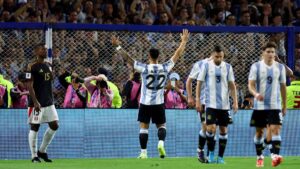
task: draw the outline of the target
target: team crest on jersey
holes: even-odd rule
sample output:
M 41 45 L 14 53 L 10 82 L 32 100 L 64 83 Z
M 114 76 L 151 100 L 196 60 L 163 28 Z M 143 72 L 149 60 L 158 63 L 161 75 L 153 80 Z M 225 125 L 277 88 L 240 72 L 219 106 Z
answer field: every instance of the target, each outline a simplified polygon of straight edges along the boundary
M 40 68 L 39 73 L 43 73 L 43 70 L 41 69 Z

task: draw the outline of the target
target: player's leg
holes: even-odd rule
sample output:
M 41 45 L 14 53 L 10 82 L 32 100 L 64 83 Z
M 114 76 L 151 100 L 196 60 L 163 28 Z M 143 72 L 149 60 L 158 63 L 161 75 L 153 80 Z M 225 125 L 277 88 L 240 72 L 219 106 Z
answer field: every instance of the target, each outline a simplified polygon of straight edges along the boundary
M 198 112 L 199 117 L 201 124 L 201 130 L 199 131 L 198 142 L 198 147 L 197 151 L 198 155 L 198 160 L 203 163 L 206 163 L 207 161 L 205 157 L 204 148 L 206 141 L 206 130 L 205 115 L 205 111 L 201 112 Z M 201 105 L 203 106 L 203 110 L 205 110 L 205 105 Z
M 267 125 L 266 133 L 266 137 L 265 137 L 264 141 L 263 145 L 264 143 L 263 147 L 269 149 L 271 156 L 273 155 L 272 143 L 271 145 L 272 141 L 272 134 L 270 128 L 270 127 L 271 126 Z
M 163 104 L 161 105 L 157 105 L 153 106 L 153 110 L 151 115 L 152 117 L 152 122 L 155 123 L 158 130 L 157 132 L 158 140 L 158 144 L 157 146 L 160 158 L 164 158 L 166 155 L 166 150 L 165 152 L 164 144 L 166 136 L 166 121 L 164 105 Z
M 46 130 L 43 137 L 43 140 L 38 152 L 38 157 L 42 158 L 45 162 L 51 162 L 53 161 L 48 158 L 48 154 L 46 152 L 48 146 L 51 142 L 52 141 L 59 126 L 58 123 L 58 117 L 57 112 L 53 104 L 50 106 L 42 108 L 42 112 L 43 116 L 42 118 L 43 122 L 48 122 L 48 126 L 49 126 Z
M 29 144 L 31 152 L 32 160 L 32 162 L 42 162 L 39 159 L 37 154 L 38 150 L 37 145 L 38 139 L 37 135 L 38 137 L 38 132 L 40 125 L 41 124 L 30 124 L 30 129 L 28 137 Z
M 41 158 L 46 162 L 52 162 L 52 160 L 48 158 L 48 154 L 46 152 L 49 145 L 53 139 L 57 130 L 59 126 L 58 123 L 58 121 L 54 121 L 49 123 L 48 122 L 49 128 L 48 127 L 44 134 L 43 140 L 38 152 L 38 156 Z
M 269 122 L 270 128 L 272 135 L 272 149 L 273 153 L 272 160 L 272 166 L 278 166 L 283 160 L 282 156 L 280 156 L 281 139 L 280 130 L 281 132 L 282 119 L 283 121 L 282 113 L 278 110 L 272 110 L 274 111 L 270 111 L 268 120 Z
M 150 106 L 145 105 L 141 104 L 140 104 L 138 116 L 138 121 L 140 122 L 140 126 L 139 139 L 141 150 L 140 155 L 137 157 L 141 159 L 146 159 L 147 157 L 147 148 L 148 136 L 148 132 L 150 120 L 151 118 L 149 108 L 150 110 Z
M 141 150 L 141 152 L 138 158 L 145 159 L 147 158 L 147 149 L 148 135 L 149 123 L 146 123 L 140 122 L 140 126 L 139 139 Z
M 231 118 L 230 117 L 230 112 L 226 110 L 219 110 L 217 113 L 217 120 L 219 127 L 219 149 L 217 163 L 222 164 L 224 164 L 224 158 L 223 158 L 227 143 L 228 135 L 227 136 L 228 130 L 228 128 L 227 127 L 230 122 Z
M 255 127 L 256 130 L 254 138 L 254 142 L 256 150 L 257 157 L 256 164 L 257 167 L 263 167 L 264 165 L 264 157 L 262 153 L 263 149 L 263 139 L 264 129 L 266 128 L 267 124 L 267 120 L 268 112 L 263 110 L 262 111 L 258 110 L 254 110 L 252 114 L 251 119 L 250 125 L 251 127 Z
M 207 143 L 209 154 L 208 159 L 208 163 L 214 163 L 214 151 L 215 147 L 214 140 L 216 129 L 216 109 L 207 108 L 206 111 L 206 126 L 207 124 L 206 131 L 206 135 Z
M 166 136 L 166 128 L 165 124 L 157 124 L 158 131 L 157 135 L 159 140 L 158 142 L 158 146 L 157 146 L 160 158 L 164 158 L 166 156 L 165 147 L 164 149 L 164 144 Z

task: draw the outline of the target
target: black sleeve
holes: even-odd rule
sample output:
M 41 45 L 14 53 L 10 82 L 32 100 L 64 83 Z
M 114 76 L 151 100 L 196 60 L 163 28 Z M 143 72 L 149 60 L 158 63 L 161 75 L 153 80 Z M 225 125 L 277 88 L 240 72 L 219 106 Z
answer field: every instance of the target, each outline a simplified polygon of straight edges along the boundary
M 127 81 L 127 82 L 124 87 L 122 92 L 122 96 L 130 97 L 131 91 L 133 85 L 131 81 Z
M 80 93 L 80 89 L 79 91 L 80 87 L 78 90 L 76 90 L 76 93 L 81 101 L 85 104 L 83 105 L 86 105 L 86 101 L 87 99 L 86 100 L 87 96 L 87 90 L 84 97 L 84 95 Z
M 3 98 L 3 102 L 4 102 L 2 106 L 0 107 L 3 108 L 8 108 L 8 91 L 6 90 L 4 95 Z
M 69 84 L 65 79 L 66 77 L 72 75 L 70 73 L 66 71 L 66 72 L 59 76 L 58 78 L 61 85 L 66 89 L 67 89 Z
M 16 88 L 12 88 L 10 91 L 10 95 L 12 100 L 12 102 L 14 102 L 18 100 L 20 96 L 21 95 L 13 90 Z

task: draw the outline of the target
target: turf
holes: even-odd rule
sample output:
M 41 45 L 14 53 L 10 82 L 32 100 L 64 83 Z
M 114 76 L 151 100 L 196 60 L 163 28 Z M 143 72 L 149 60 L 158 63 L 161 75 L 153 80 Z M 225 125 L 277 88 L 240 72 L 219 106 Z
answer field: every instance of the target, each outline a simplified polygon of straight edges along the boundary
M 226 164 L 202 164 L 198 162 L 196 158 L 167 158 L 165 159 L 151 158 L 143 160 L 139 159 L 100 159 L 54 159 L 54 163 L 32 163 L 28 160 L 0 160 L 0 169 L 199 169 L 203 168 L 208 169 L 252 169 L 256 168 L 255 165 L 255 157 L 249 158 L 225 158 Z M 300 169 L 300 157 L 285 157 L 284 161 L 281 165 L 275 168 L 282 169 Z M 270 158 L 265 158 L 265 165 L 264 169 L 272 168 Z

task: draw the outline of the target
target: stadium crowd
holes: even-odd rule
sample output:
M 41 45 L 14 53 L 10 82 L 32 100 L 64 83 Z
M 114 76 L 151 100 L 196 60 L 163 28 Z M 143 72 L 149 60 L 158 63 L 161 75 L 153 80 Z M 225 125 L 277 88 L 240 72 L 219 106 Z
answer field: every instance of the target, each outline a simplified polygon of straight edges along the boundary
M 128 0 L 96 0 L 92 1 L 76 0 L 0 0 L 0 22 L 37 22 L 70 23 L 113 24 L 166 25 L 228 26 L 300 26 L 300 2 L 296 0 L 258 0 L 254 1 L 240 0 Z M 136 83 L 140 83 L 136 75 L 124 76 L 124 72 L 130 72 L 132 68 L 117 63 L 122 62 L 121 57 L 114 53 L 114 49 L 108 41 L 112 33 L 85 31 L 54 31 L 53 36 L 54 96 L 57 108 L 77 105 L 73 99 L 74 105 L 68 105 L 65 99 L 74 97 L 65 97 L 68 90 L 68 85 L 83 84 L 89 85 L 90 82 L 95 86 L 98 79 L 104 79 L 105 83 L 99 83 L 99 92 L 108 97 L 110 104 L 104 104 L 114 108 L 129 107 L 127 103 L 133 101 L 139 97 Z M 44 36 L 42 32 L 37 30 L 17 31 L 1 30 L 0 35 L 0 75 L 0 84 L 8 89 L 7 95 L 7 106 L 16 107 L 19 105 L 12 106 L 16 97 L 13 93 L 20 93 L 24 100 L 29 92 L 23 91 L 22 83 L 18 77 L 19 72 L 25 70 L 27 64 L 33 60 L 32 49 Z M 192 51 L 201 51 L 192 55 L 200 55 L 202 59 L 206 56 L 199 52 L 209 53 L 209 47 L 204 45 L 203 36 L 209 41 L 217 39 L 220 44 L 224 44 L 227 54 L 227 60 L 232 63 L 234 69 L 239 71 L 238 80 L 239 86 L 248 82 L 245 75 L 249 68 L 243 69 L 259 59 L 257 55 L 256 41 L 266 41 L 267 37 L 242 35 L 232 37 L 221 35 L 199 35 L 190 41 L 202 40 L 202 44 L 196 43 L 187 47 Z M 131 45 L 128 51 L 139 60 L 146 61 L 147 57 L 144 53 L 155 43 L 161 50 L 160 56 L 162 61 L 167 61 L 167 52 L 175 47 L 175 37 L 171 34 L 159 35 L 150 33 L 145 36 L 139 36 L 132 38 L 130 34 L 125 33 L 123 39 Z M 178 98 L 184 105 L 186 101 L 184 84 L 191 66 L 200 58 L 185 57 L 178 62 L 183 66 L 175 70 L 179 77 L 173 77 L 178 81 L 174 84 L 170 79 L 166 89 L 166 101 L 174 102 Z M 278 56 L 284 63 L 286 59 L 286 39 L 283 33 L 270 34 L 270 39 L 279 45 Z M 239 87 L 239 108 L 251 108 L 252 99 L 243 87 Z M 296 34 L 295 71 L 300 71 L 300 34 Z M 85 106 L 90 107 L 88 103 L 93 97 L 93 89 L 79 91 L 86 101 Z M 113 98 L 104 89 L 102 93 L 101 88 L 112 89 Z M 246 40 L 250 45 L 240 48 Z M 187 107 L 180 105 L 168 108 Z M 251 57 L 247 58 L 242 53 L 246 53 Z M 91 77 L 91 81 L 85 81 L 87 77 Z M 234 41 L 234 43 L 223 43 L 226 41 Z M 101 74 L 102 76 L 91 76 Z M 237 49 L 240 50 L 237 55 Z M 78 97 L 79 101 L 82 97 Z

